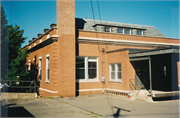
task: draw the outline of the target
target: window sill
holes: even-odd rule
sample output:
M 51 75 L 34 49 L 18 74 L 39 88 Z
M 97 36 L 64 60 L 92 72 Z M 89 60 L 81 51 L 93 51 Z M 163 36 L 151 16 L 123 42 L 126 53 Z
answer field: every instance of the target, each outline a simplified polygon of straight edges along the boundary
M 49 81 L 45 81 L 45 83 L 49 83 Z
M 86 80 L 80 79 L 75 81 L 81 83 L 86 82 L 99 82 L 99 80 L 97 79 L 92 79 Z
M 122 83 L 122 80 L 109 80 L 109 82 L 113 82 Z

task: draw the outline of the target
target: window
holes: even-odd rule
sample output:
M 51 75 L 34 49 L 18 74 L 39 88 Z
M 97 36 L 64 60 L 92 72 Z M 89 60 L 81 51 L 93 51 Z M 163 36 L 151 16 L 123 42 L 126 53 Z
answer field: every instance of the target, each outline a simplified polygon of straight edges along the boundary
M 49 55 L 46 55 L 46 82 L 49 82 Z
M 42 71 L 42 57 L 39 57 L 39 81 L 41 81 Z
M 34 47 L 36 44 L 36 42 L 34 42 Z
M 31 47 L 31 45 L 29 45 L 29 50 Z
M 124 34 L 124 29 L 122 28 L 118 28 L 118 33 Z
M 29 59 L 28 64 L 29 62 L 28 66 L 28 70 L 31 70 L 31 64 Z
M 105 27 L 105 32 L 111 32 L 111 28 L 109 27 Z
M 42 39 L 40 39 L 40 44 L 42 41 Z
M 94 81 L 92 80 L 98 80 L 98 65 L 97 67 L 98 63 L 98 58 L 96 57 L 76 57 L 76 79 L 79 80 L 92 81 L 90 80 Z
M 138 35 L 143 35 L 143 30 L 138 30 Z
M 129 29 L 125 29 L 125 34 L 131 34 L 131 30 Z
M 116 63 L 118 64 L 110 64 L 110 80 L 115 81 L 120 81 L 121 82 L 122 81 L 121 74 L 121 63 Z

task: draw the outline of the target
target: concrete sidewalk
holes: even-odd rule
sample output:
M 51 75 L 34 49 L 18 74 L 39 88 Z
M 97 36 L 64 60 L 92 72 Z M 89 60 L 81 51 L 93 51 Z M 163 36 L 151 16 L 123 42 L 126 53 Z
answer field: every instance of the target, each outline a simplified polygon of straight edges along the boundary
M 115 117 L 136 118 L 140 118 L 138 117 L 145 118 L 149 117 L 154 118 L 179 118 L 179 100 L 164 101 L 158 102 L 148 102 L 131 99 L 126 97 L 118 96 L 110 94 L 103 94 L 99 95 L 87 95 L 75 97 L 63 98 L 58 97 L 54 97 L 54 99 L 45 99 L 41 98 L 29 100 L 9 100 L 8 103 L 8 107 L 7 105 L 9 117 Z
M 73 106 L 75 106 L 82 109 L 96 113 L 105 117 L 126 117 L 131 118 L 137 117 L 135 118 L 143 117 L 141 118 L 148 117 L 152 117 L 175 118 L 179 118 L 179 100 L 164 101 L 156 102 L 148 102 L 136 100 L 134 99 L 121 96 L 118 96 L 110 94 L 104 94 L 102 95 L 87 95 L 69 98 L 63 98 L 55 97 L 56 100 L 62 101 Z

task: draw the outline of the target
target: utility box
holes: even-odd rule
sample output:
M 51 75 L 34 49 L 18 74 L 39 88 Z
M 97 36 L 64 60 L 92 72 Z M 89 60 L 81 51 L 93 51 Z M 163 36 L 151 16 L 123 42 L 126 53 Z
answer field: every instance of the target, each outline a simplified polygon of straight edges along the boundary
M 103 77 L 105 76 L 101 77 L 101 81 L 104 82 L 105 82 L 105 77 Z

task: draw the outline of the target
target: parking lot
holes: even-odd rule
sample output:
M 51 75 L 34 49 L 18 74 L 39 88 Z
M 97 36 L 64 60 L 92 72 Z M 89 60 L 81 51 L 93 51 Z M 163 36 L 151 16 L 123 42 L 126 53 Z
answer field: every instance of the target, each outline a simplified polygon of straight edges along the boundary
M 118 96 L 110 94 L 103 94 L 99 95 L 85 95 L 76 97 L 62 98 L 58 97 L 40 98 L 28 100 L 29 99 L 23 100 L 8 100 L 6 106 L 4 103 L 7 101 L 3 100 L 2 103 L 2 108 L 7 108 L 9 117 L 117 117 L 136 118 L 143 117 L 141 118 L 148 117 L 153 117 L 157 118 L 161 117 L 166 118 L 179 118 L 179 100 L 167 100 L 165 101 L 147 102 L 133 99 L 122 96 Z

